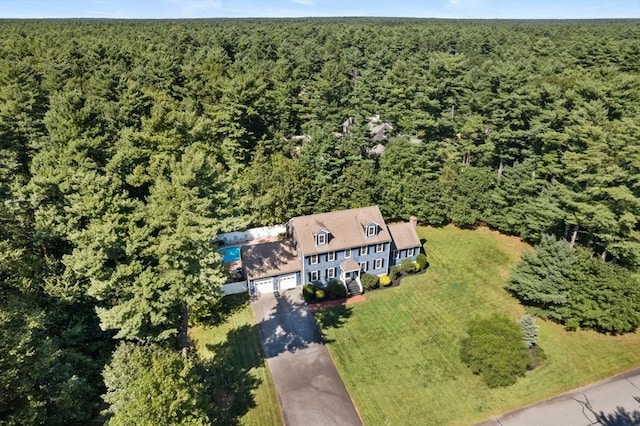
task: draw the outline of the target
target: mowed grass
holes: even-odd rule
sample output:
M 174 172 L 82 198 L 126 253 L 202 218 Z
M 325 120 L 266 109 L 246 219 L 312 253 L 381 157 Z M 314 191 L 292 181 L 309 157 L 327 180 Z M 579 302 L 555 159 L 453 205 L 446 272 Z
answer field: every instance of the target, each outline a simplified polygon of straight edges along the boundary
M 399 287 L 367 293 L 367 301 L 353 305 L 350 316 L 340 328 L 327 327 L 323 329 L 331 353 L 342 377 L 366 425 L 417 425 L 472 424 L 502 413 L 533 403 L 640 365 L 640 335 L 608 336 L 589 331 L 567 332 L 556 324 L 536 319 L 540 328 L 539 343 L 549 357 L 547 363 L 528 374 L 511 387 L 491 390 L 459 360 L 460 339 L 464 336 L 467 322 L 474 317 L 484 317 L 496 312 L 507 315 L 515 320 L 524 313 L 523 307 L 503 289 L 509 270 L 519 260 L 522 250 L 532 249 L 515 237 L 505 236 L 487 229 L 463 230 L 449 226 L 444 228 L 419 228 L 419 236 L 425 239 L 430 267 L 425 274 L 404 279 Z
M 220 424 L 261 425 L 282 425 L 282 419 L 279 405 L 273 381 L 265 360 L 260 341 L 254 321 L 252 310 L 246 295 L 226 296 L 231 307 L 218 326 L 200 326 L 191 328 L 189 334 L 201 356 L 213 360 L 215 380 L 219 385 L 213 400 L 226 411 L 226 415 L 216 422 Z

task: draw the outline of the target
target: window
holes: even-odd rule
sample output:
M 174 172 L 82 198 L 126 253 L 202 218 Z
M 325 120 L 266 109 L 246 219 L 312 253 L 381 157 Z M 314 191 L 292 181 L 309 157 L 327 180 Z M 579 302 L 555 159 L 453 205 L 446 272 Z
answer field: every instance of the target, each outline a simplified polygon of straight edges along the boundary
M 374 269 L 382 269 L 384 264 L 384 262 L 382 258 L 378 258 L 380 259 L 375 259 L 374 265 Z
M 312 264 L 313 265 L 318 263 L 318 255 L 311 255 L 310 258 L 310 264 Z
M 363 256 L 368 254 L 368 247 L 366 246 L 364 246 L 360 248 L 360 255 Z
M 318 234 L 317 235 L 317 245 L 322 245 L 326 244 L 326 234 L 324 233 L 320 233 Z
M 364 261 L 366 262 L 360 262 L 360 267 L 361 271 L 365 271 L 366 273 L 368 266 L 368 262 Z
M 335 252 L 330 252 L 328 253 L 327 254 L 327 261 L 335 261 Z
M 345 258 L 351 258 L 351 249 L 345 249 Z
M 411 248 L 407 249 L 407 257 L 410 257 L 414 255 L 414 248 Z
M 383 251 L 384 249 L 384 244 L 382 243 L 380 243 L 376 245 L 376 253 L 379 253 Z
M 373 225 L 367 225 L 367 237 L 371 237 L 376 235 L 376 225 L 371 224 Z
M 326 275 L 327 279 L 330 279 L 335 278 L 335 268 L 331 267 L 333 268 L 328 268 L 326 271 Z
M 319 279 L 319 271 L 311 271 L 310 274 L 310 281 L 318 281 Z
M 392 253 L 393 259 L 397 260 L 400 259 L 400 251 L 396 250 L 395 249 Z

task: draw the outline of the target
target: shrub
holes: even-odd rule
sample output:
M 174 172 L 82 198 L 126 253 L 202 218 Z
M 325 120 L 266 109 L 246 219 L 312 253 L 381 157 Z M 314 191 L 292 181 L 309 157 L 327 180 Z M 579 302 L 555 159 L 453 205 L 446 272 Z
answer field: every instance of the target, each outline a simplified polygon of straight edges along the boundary
M 317 289 L 315 292 L 315 296 L 317 300 L 321 300 L 325 298 L 325 291 L 322 289 Z
M 311 303 L 315 301 L 315 295 L 317 288 L 318 287 L 314 284 L 306 284 L 303 288 L 303 296 L 304 300 L 308 303 Z
M 390 269 L 390 273 L 389 274 L 392 280 L 394 280 L 400 275 L 402 271 L 402 267 L 399 265 L 395 265 Z
M 479 374 L 490 388 L 513 385 L 518 378 L 524 375 L 531 363 L 531 357 L 522 340 L 522 335 L 516 322 L 504 316 L 495 315 L 489 318 L 471 321 L 467 332 L 469 336 L 463 339 L 461 343 L 461 360 L 472 369 L 474 374 Z
M 414 270 L 414 262 L 409 258 L 403 260 L 400 266 L 401 266 L 402 271 L 407 272 L 413 272 Z
M 363 273 L 362 275 L 361 273 L 360 279 L 361 283 L 365 290 L 369 290 L 374 289 L 378 287 L 378 277 L 367 273 Z
M 336 280 L 331 280 L 327 285 L 325 289 L 324 289 L 327 299 L 331 300 L 344 298 L 348 295 L 345 287 L 342 281 Z
M 427 264 L 428 264 L 426 255 L 422 253 L 419 253 L 416 259 L 416 263 L 419 267 L 419 269 L 415 268 L 418 270 L 420 270 L 426 268 Z
M 420 272 L 422 268 L 417 262 L 414 262 L 414 271 L 416 272 Z
M 380 285 L 381 285 L 385 287 L 391 285 L 392 281 L 391 279 L 388 275 L 384 275 L 379 279 Z

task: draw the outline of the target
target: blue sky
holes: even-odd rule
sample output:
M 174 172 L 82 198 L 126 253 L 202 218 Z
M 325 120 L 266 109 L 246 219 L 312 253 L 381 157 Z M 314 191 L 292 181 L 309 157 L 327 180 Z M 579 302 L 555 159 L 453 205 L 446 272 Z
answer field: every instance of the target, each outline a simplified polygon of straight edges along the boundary
M 437 0 L 0 0 L 0 18 L 58 18 L 81 17 L 104 18 L 196 18 L 219 17 L 296 17 L 319 16 L 379 16 L 457 18 L 548 19 L 630 18 L 640 18 L 640 0 Z

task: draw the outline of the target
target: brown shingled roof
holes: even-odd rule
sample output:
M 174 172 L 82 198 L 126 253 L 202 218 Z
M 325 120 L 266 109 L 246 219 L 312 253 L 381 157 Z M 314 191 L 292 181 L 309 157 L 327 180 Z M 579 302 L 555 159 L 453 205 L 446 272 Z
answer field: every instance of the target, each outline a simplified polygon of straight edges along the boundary
M 421 244 L 418 236 L 416 230 L 412 224 L 407 222 L 402 222 L 388 225 L 389 232 L 390 232 L 393 239 L 395 245 L 397 249 L 405 249 L 415 247 L 419 247 Z
M 293 218 L 289 223 L 293 231 L 294 237 L 304 256 L 340 250 L 391 241 L 391 237 L 378 206 L 370 206 L 368 207 L 337 211 Z M 316 246 L 314 236 L 320 230 L 325 230 L 331 233 L 327 244 Z M 366 237 L 366 226 L 371 223 L 379 224 L 378 234 L 372 237 Z
M 246 270 L 247 279 L 252 280 L 258 278 L 274 276 L 286 273 L 296 272 L 300 270 L 301 262 L 297 255 L 296 249 L 291 241 L 287 240 L 251 245 L 243 247 L 241 251 L 241 258 Z

